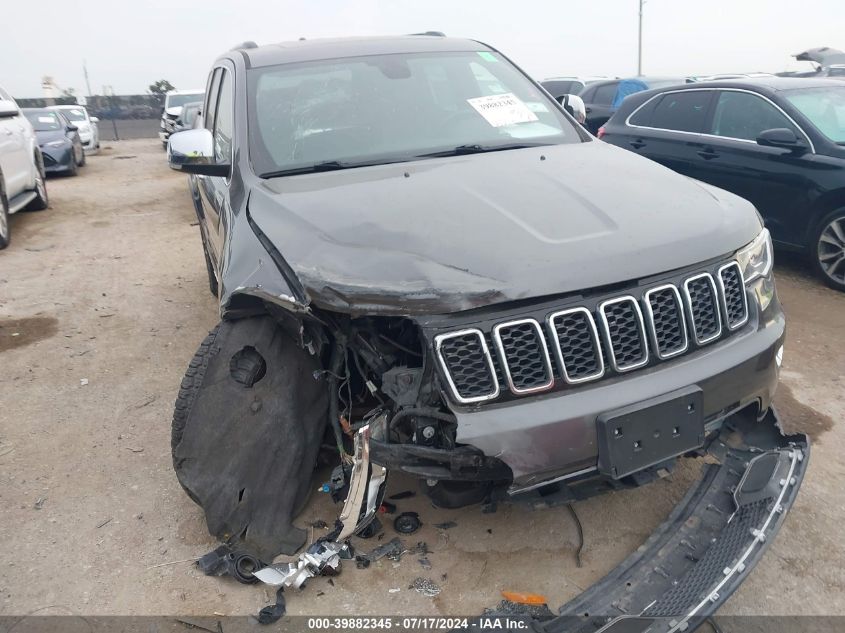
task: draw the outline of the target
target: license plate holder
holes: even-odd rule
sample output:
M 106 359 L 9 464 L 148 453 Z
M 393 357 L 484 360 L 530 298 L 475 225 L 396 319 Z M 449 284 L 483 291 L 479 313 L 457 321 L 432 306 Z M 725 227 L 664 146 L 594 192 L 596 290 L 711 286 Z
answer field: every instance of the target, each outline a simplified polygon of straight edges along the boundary
M 703 392 L 698 386 L 691 386 L 600 415 L 597 419 L 598 459 L 598 471 L 616 480 L 702 446 L 705 438 L 703 411 Z

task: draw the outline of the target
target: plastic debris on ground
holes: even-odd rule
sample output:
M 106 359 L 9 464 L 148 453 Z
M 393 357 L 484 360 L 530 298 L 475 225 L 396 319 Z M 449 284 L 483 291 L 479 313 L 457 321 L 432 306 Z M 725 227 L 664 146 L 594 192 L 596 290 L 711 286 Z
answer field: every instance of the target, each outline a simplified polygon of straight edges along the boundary
M 394 519 L 394 529 L 401 534 L 411 534 L 419 530 L 422 525 L 419 516 L 416 512 L 403 512 Z
M 527 605 L 540 605 L 547 604 L 548 602 L 547 598 L 543 595 L 531 593 L 508 591 L 502 590 L 501 594 L 504 599 L 510 602 Z
M 389 500 L 400 500 L 415 497 L 416 493 L 410 490 L 406 490 L 389 496 Z
M 548 619 L 555 617 L 553 613 L 546 604 L 540 605 L 529 605 L 516 603 L 506 600 L 502 600 L 494 609 L 485 609 L 483 615 L 503 616 L 514 615 L 520 615 L 541 620 Z
M 434 524 L 434 527 L 441 530 L 447 530 L 452 528 L 457 527 L 458 524 L 454 521 L 447 521 L 442 523 Z
M 229 575 L 239 582 L 245 584 L 252 584 L 258 582 L 258 578 L 253 574 L 264 566 L 263 562 L 250 554 L 232 549 L 226 545 L 222 545 L 201 557 L 197 562 L 197 567 L 207 576 L 220 576 Z
M 275 623 L 286 613 L 286 606 L 284 594 L 284 587 L 279 587 L 276 594 L 276 600 L 274 604 L 266 606 L 259 611 L 257 618 L 258 622 L 263 625 Z
M 419 593 L 427 597 L 434 597 L 440 594 L 442 590 L 441 587 L 431 580 L 421 577 L 417 577 L 412 583 L 410 587 Z

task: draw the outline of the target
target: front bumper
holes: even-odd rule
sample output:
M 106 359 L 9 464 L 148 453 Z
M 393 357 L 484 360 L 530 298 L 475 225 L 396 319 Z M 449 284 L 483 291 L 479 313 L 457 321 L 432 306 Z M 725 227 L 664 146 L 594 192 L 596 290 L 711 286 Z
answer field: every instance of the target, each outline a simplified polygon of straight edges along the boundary
M 553 633 L 589 633 L 619 631 L 628 633 L 692 631 L 721 606 L 746 578 L 771 544 L 794 503 L 808 465 L 810 450 L 808 439 L 804 435 L 782 436 L 775 411 L 771 408 L 761 422 L 753 416 L 734 416 L 708 451 L 721 463 L 704 465 L 701 477 L 665 521 L 642 546 L 600 581 L 558 610 L 561 617 L 537 626 L 537 630 Z
M 770 408 L 761 421 L 749 410 L 733 415 L 706 448 L 712 459 L 703 466 L 700 479 L 647 541 L 599 582 L 559 609 L 559 617 L 533 621 L 493 612 L 487 616 L 505 615 L 503 630 L 555 633 L 671 633 L 694 630 L 729 598 L 763 556 L 794 503 L 808 465 L 810 448 L 806 435 L 783 436 L 775 410 Z M 387 471 L 378 461 L 368 426 L 358 431 L 355 438 L 355 456 L 347 498 L 333 534 L 314 543 L 297 561 L 270 566 L 255 573 L 260 580 L 271 585 L 300 587 L 309 577 L 339 571 L 342 558 L 352 556 L 344 539 L 364 528 L 371 520 L 384 492 Z
M 784 342 L 785 318 L 776 296 L 764 312 L 758 309 L 756 301 L 750 301 L 750 321 L 729 338 L 676 359 L 626 375 L 575 389 L 474 408 L 454 408 L 458 423 L 457 442 L 479 448 L 486 456 L 495 456 L 511 468 L 513 476 L 512 493 L 522 492 L 550 482 L 587 473 L 596 469 L 598 460 L 597 419 L 602 414 L 693 386 L 702 389 L 705 429 L 710 435 L 732 413 L 753 404 L 761 413 L 769 407 L 777 385 L 779 368 L 776 357 Z
M 75 160 L 73 148 L 72 146 L 57 148 L 42 147 L 41 150 L 44 162 L 45 173 L 63 173 L 71 170 Z

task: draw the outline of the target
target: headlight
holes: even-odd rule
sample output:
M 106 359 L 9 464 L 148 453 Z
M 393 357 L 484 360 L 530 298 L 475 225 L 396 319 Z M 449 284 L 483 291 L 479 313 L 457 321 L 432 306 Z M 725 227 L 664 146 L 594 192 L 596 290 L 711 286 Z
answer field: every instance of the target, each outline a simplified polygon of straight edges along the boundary
M 54 148 L 62 147 L 69 143 L 71 141 L 65 140 L 58 140 L 46 143 L 46 146 L 51 147 L 56 147 Z
M 757 237 L 749 244 L 738 252 L 736 258 L 742 271 L 744 280 L 746 284 L 750 284 L 760 278 L 767 277 L 771 271 L 773 263 L 771 235 L 767 229 L 763 229 Z

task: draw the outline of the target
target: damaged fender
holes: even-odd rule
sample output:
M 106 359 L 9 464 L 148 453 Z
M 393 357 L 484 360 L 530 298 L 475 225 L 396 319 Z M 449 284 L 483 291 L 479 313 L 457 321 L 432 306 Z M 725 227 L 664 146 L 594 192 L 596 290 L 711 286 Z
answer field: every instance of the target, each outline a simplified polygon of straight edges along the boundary
M 306 542 L 306 531 L 293 526 L 292 521 L 307 500 L 320 443 L 329 414 L 324 382 L 300 379 L 320 369 L 317 359 L 301 350 L 295 337 L 269 316 L 221 322 L 208 336 L 188 368 L 174 411 L 172 446 L 174 469 L 183 488 L 204 509 L 209 532 L 226 544 L 236 544 L 263 560 L 271 560 L 280 553 L 293 554 Z

